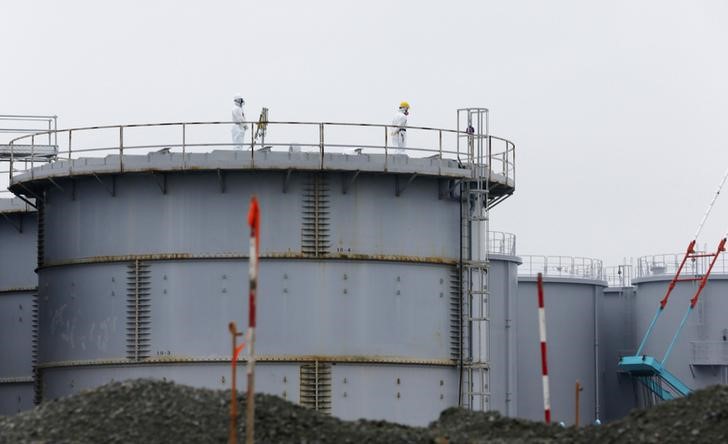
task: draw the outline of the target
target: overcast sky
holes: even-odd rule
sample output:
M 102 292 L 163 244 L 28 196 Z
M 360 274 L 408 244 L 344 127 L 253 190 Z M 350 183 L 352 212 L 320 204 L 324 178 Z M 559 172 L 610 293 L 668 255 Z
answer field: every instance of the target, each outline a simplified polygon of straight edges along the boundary
M 599 257 L 611 266 L 625 257 L 680 251 L 687 245 L 728 163 L 728 1 L 710 1 L 544 1 L 398 1 L 392 0 L 342 1 L 64 1 L 2 0 L 0 35 L 0 113 L 59 114 L 61 127 L 168 121 L 229 120 L 232 93 L 244 94 L 250 114 L 270 106 L 272 120 L 314 120 L 389 123 L 398 102 L 406 99 L 412 104 L 411 125 L 454 127 L 457 107 L 480 105 L 491 109 L 492 132 L 517 143 L 517 191 L 492 212 L 492 228 L 517 234 L 519 253 Z M 699 243 L 715 244 L 728 227 L 728 197 L 718 205 Z

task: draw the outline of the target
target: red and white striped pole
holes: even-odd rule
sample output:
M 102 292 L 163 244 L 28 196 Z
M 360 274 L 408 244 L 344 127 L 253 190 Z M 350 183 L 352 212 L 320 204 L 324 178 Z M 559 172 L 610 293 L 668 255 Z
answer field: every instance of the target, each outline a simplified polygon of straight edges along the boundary
M 248 215 L 248 223 L 251 229 L 250 238 L 249 269 L 249 326 L 247 334 L 247 342 L 249 349 L 249 355 L 247 365 L 247 375 L 248 385 L 247 389 L 246 426 L 246 444 L 254 444 L 254 394 L 255 338 L 256 316 L 256 299 L 258 272 L 259 237 L 260 213 L 257 198 L 254 196 L 251 198 Z
M 540 336 L 540 346 L 542 366 L 542 380 L 543 390 L 544 414 L 545 422 L 550 423 L 551 419 L 550 398 L 548 374 L 547 357 L 546 332 L 543 283 L 543 278 L 541 273 L 538 273 L 537 279 L 538 301 L 539 334 Z

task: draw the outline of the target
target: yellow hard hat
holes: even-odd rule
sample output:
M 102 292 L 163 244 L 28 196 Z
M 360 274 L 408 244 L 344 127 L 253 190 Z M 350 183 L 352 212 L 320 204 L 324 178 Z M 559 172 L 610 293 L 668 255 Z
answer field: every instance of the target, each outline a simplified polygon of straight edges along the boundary
M 399 108 L 404 108 L 409 109 L 410 107 L 409 103 L 406 101 L 402 101 L 399 106 Z

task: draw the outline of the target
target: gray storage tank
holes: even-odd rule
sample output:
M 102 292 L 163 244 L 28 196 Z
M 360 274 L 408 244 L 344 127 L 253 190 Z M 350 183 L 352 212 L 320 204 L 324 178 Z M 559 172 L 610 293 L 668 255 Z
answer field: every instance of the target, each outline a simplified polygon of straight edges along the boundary
M 633 355 L 637 347 L 638 335 L 635 328 L 635 310 L 636 290 L 632 283 L 633 265 L 620 265 L 611 267 L 605 267 L 605 274 L 609 287 L 604 289 L 602 301 L 599 312 L 601 382 L 604 410 L 601 421 L 611 421 L 624 417 L 637 406 L 634 388 L 634 381 L 628 375 L 618 372 L 618 364 L 621 357 Z
M 666 369 L 693 390 L 704 388 L 711 385 L 728 383 L 728 319 L 725 315 L 728 311 L 728 264 L 723 253 L 718 259 L 696 306 L 676 342 L 672 351 L 665 364 Z M 640 257 L 633 282 L 637 290 L 635 309 L 635 326 L 638 342 L 642 339 L 684 254 L 664 254 Z M 678 282 L 645 347 L 644 354 L 662 360 L 695 291 L 697 283 L 693 282 Z M 682 276 L 703 276 L 706 270 L 709 258 L 703 257 L 686 263 Z M 651 405 L 656 400 L 645 390 L 640 390 L 640 401 L 643 406 Z M 636 342 L 634 350 L 640 345 Z
M 495 231 L 491 231 L 489 236 L 488 245 L 490 268 L 489 274 L 491 335 L 489 345 L 492 351 L 490 356 L 491 374 L 491 408 L 498 411 L 502 414 L 513 417 L 517 416 L 518 389 L 516 374 L 518 366 L 516 344 L 516 326 L 515 322 L 518 285 L 518 266 L 521 262 L 520 258 L 516 256 L 516 238 L 514 234 Z
M 419 129 L 432 140 L 409 148 L 408 155 L 392 153 L 391 148 L 361 139 L 366 152 L 337 140 L 336 130 L 376 130 L 376 135 L 388 135 L 391 128 L 374 125 L 315 124 L 316 144 L 307 144 L 299 138 L 276 142 L 276 124 L 268 121 L 265 148 L 255 150 L 192 152 L 226 145 L 218 142 L 192 142 L 192 129 L 202 124 L 180 124 L 181 136 L 170 143 L 154 143 L 161 151 L 134 155 L 134 148 L 149 150 L 151 143 L 141 136 L 133 147 L 133 127 L 114 127 L 119 146 L 104 158 L 90 158 L 76 146 L 60 148 L 62 158 L 13 177 L 11 190 L 36 198 L 39 204 L 40 383 L 45 400 L 118 379 L 156 376 L 198 386 L 229 388 L 230 337 L 226 326 L 232 319 L 243 329 L 247 318 L 247 227 L 244 220 L 250 196 L 256 195 L 261 202 L 262 218 L 258 315 L 256 388 L 347 419 L 383 418 L 404 423 L 425 424 L 445 408 L 462 402 L 462 335 L 462 241 L 463 211 L 471 194 L 460 193 L 464 185 L 479 181 L 493 205 L 513 192 L 513 143 L 476 132 L 476 146 L 487 142 L 489 161 L 472 151 L 473 135 L 445 130 Z M 82 130 L 65 131 L 60 140 L 77 140 Z M 417 128 L 407 128 L 411 142 L 418 143 Z
M 575 386 L 577 379 L 583 388 L 580 394 L 580 424 L 590 424 L 601 417 L 602 403 L 599 382 L 599 334 L 597 321 L 600 301 L 606 284 L 601 261 L 588 258 L 557 256 L 521 256 L 523 263 L 519 268 L 517 313 L 518 417 L 540 421 L 544 419 L 536 276 L 539 272 L 543 274 L 550 387 L 551 413 L 552 421 L 573 424 L 575 419 Z
M 36 211 L 18 198 L 1 198 L 0 204 L 0 415 L 9 415 L 31 408 L 34 403 L 34 388 L 35 330 L 36 313 L 35 306 L 35 295 L 37 291 L 36 260 Z

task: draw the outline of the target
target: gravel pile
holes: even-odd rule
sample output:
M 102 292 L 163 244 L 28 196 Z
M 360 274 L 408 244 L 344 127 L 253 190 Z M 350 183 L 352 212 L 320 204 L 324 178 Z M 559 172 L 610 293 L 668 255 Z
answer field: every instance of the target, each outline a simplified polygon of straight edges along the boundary
M 409 427 L 383 421 L 342 421 L 296 405 L 274 396 L 256 394 L 256 441 L 262 443 L 475 443 L 484 442 L 507 443 L 552 443 L 556 442 L 595 443 L 647 442 L 654 443 L 728 442 L 728 387 L 721 386 L 698 392 L 687 398 L 667 403 L 647 411 L 636 411 L 625 419 L 602 426 L 574 429 L 502 417 L 496 413 L 474 413 L 455 408 L 447 409 L 427 428 Z M 137 380 L 111 384 L 64 399 L 47 402 L 33 410 L 13 417 L 0 418 L 0 443 L 30 442 L 35 443 L 79 443 L 164 442 L 223 443 L 227 441 L 229 392 L 198 389 L 161 381 Z M 245 398 L 240 396 L 239 438 L 244 441 L 244 422 Z

